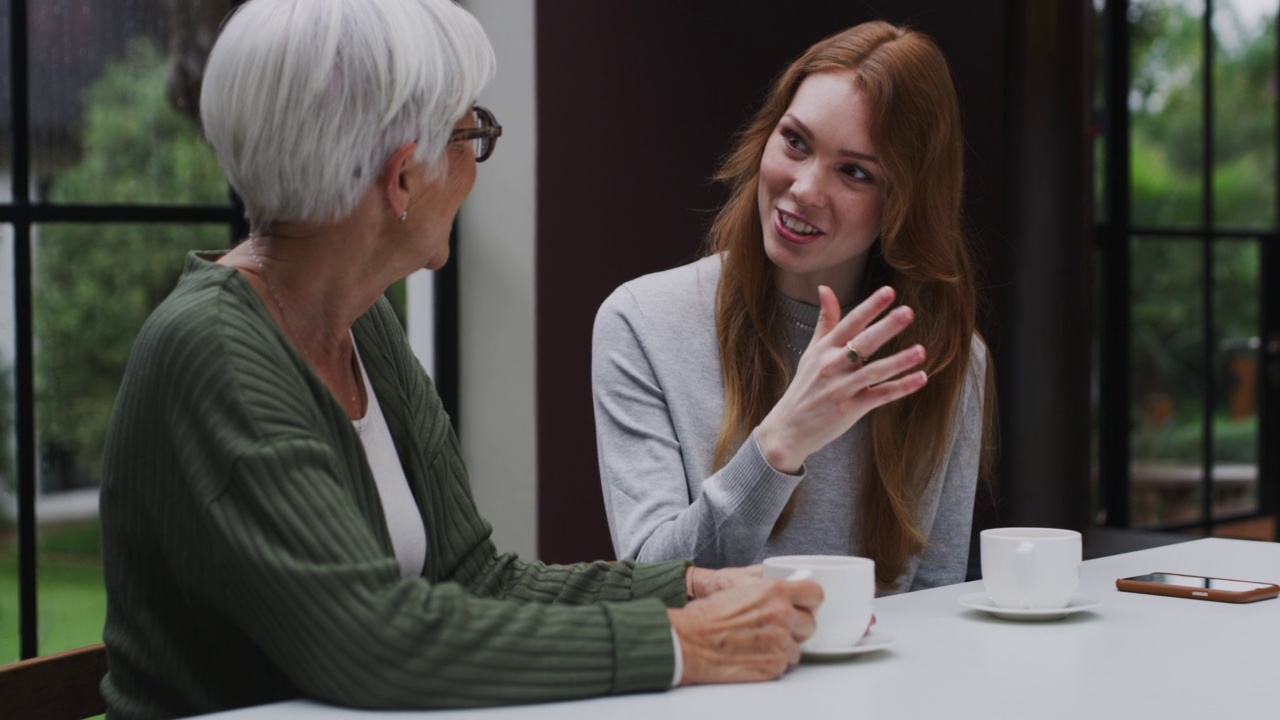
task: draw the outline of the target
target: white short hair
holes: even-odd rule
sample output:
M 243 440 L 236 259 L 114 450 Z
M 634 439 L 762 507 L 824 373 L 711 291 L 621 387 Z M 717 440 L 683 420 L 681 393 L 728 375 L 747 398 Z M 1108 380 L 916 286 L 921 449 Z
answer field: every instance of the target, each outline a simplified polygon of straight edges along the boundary
M 495 73 L 494 51 L 476 19 L 449 0 L 250 0 L 226 20 L 208 59 L 200 96 L 203 129 L 230 183 L 245 203 L 247 216 L 256 230 L 273 221 L 332 221 L 348 216 L 395 149 L 407 141 L 418 141 L 416 159 L 427 164 L 434 179 L 442 177 L 447 167 L 444 151 L 450 132 Z

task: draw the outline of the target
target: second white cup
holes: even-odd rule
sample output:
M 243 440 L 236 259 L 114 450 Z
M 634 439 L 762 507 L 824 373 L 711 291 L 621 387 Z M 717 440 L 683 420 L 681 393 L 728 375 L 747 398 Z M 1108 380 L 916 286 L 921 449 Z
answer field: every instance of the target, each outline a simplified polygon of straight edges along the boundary
M 824 600 L 815 613 L 815 633 L 801 645 L 802 649 L 827 649 L 852 647 L 860 641 L 870 625 L 875 588 L 875 569 L 873 560 L 859 557 L 816 555 L 794 555 L 766 558 L 763 562 L 765 576 L 782 579 L 812 579 L 824 589 Z
M 1025 528 L 996 528 L 983 530 L 980 535 L 981 565 L 984 585 L 991 601 L 997 608 L 1030 610 L 1048 610 L 1066 608 L 1078 588 L 1082 558 L 1081 534 L 1075 531 L 1051 528 Z

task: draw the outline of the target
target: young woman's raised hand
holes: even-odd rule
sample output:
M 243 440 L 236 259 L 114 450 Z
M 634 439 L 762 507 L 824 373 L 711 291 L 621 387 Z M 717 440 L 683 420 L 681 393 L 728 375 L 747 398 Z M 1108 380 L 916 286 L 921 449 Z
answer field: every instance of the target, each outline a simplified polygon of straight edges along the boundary
M 796 373 L 786 392 L 756 429 L 756 439 L 767 462 L 781 472 L 796 474 L 807 457 L 837 438 L 871 410 L 917 391 L 928 382 L 924 371 L 909 372 L 925 361 L 925 348 L 917 344 L 885 358 L 871 359 L 877 351 L 915 319 L 912 309 L 903 305 L 885 313 L 895 298 L 894 290 L 883 286 L 841 319 L 838 301 L 830 287 L 819 287 L 821 311 L 812 339 L 800 359 Z

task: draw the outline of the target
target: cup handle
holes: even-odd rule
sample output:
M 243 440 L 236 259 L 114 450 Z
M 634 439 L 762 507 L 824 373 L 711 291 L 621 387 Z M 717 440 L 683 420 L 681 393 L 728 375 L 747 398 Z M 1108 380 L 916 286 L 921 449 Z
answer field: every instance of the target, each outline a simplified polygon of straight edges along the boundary
M 1023 541 L 1016 550 L 1016 571 L 1018 595 L 1022 609 L 1030 609 L 1032 605 L 1031 598 L 1031 578 L 1033 570 L 1033 560 L 1034 544 L 1028 541 Z

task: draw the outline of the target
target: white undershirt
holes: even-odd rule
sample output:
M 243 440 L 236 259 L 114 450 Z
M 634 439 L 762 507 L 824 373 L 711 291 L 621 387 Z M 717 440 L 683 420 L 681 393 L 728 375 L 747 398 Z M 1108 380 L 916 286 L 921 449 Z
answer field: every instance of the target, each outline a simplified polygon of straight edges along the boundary
M 352 335 L 352 341 L 368 401 L 365 417 L 351 421 L 362 443 L 375 480 L 395 554 L 403 577 L 419 577 L 423 572 L 427 550 L 425 527 L 396 451 L 392 437 L 362 361 Z
M 360 368 L 362 381 L 368 400 L 365 417 L 351 421 L 361 440 L 375 480 L 395 553 L 403 578 L 421 576 L 425 564 L 426 550 L 425 527 L 397 454 L 392 437 L 371 384 L 352 335 L 353 350 Z M 674 648 L 675 664 L 671 686 L 678 686 L 683 674 L 682 650 L 676 630 L 672 626 L 671 633 Z

